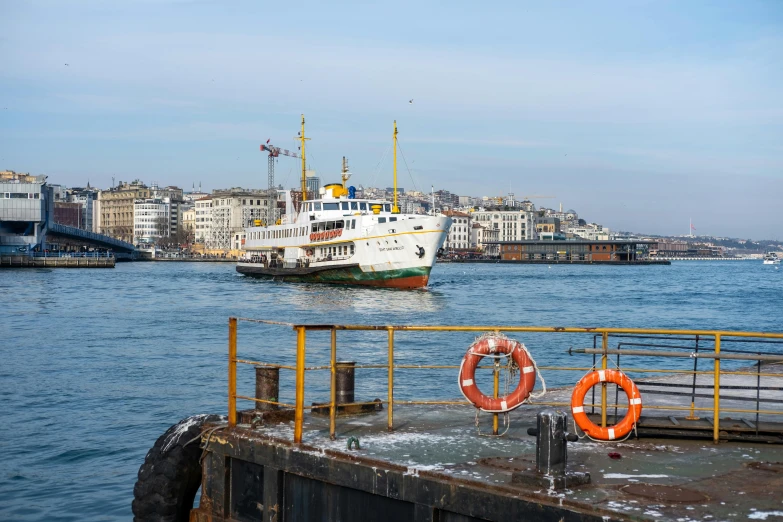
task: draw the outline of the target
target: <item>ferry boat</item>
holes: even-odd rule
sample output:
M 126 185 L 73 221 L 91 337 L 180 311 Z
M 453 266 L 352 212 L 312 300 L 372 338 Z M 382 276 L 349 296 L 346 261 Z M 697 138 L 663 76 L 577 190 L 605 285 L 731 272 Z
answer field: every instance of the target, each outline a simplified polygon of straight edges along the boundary
M 763 264 L 780 264 L 781 260 L 780 259 L 775 252 L 769 252 L 764 256 L 763 260 Z
M 406 289 L 425 287 L 437 255 L 443 244 L 452 221 L 449 217 L 441 215 L 400 214 L 397 202 L 396 156 L 397 128 L 394 123 L 394 201 L 356 198 L 354 187 L 346 187 L 348 175 L 343 164 L 342 183 L 329 184 L 320 189 L 319 197 L 307 200 L 304 119 L 302 115 L 301 147 L 302 169 L 301 185 L 303 200 L 296 212 L 293 203 L 288 202 L 285 216 L 276 224 L 270 225 L 257 221 L 245 230 L 244 254 L 238 261 L 236 270 L 244 275 L 284 281 L 360 285 Z

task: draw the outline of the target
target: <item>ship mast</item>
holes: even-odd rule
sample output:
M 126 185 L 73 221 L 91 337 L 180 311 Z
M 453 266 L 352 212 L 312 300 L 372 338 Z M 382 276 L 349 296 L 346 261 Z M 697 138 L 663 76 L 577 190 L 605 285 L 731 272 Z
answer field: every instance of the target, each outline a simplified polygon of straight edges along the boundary
M 296 139 L 299 139 L 301 143 L 302 172 L 301 179 L 302 201 L 308 200 L 307 199 L 306 166 L 305 145 L 306 140 L 310 139 L 305 137 L 305 119 L 302 113 L 302 118 L 301 125 L 302 123 L 301 131 Z
M 346 157 L 342 157 L 342 174 L 341 172 L 342 185 L 343 189 L 346 189 L 346 185 L 348 178 L 347 174 L 348 170 L 347 162 Z
M 397 131 L 396 120 L 394 120 L 393 144 L 394 152 L 394 165 L 393 170 L 394 172 L 393 194 L 393 202 L 392 213 L 397 214 L 400 212 L 398 206 L 397 179 Z

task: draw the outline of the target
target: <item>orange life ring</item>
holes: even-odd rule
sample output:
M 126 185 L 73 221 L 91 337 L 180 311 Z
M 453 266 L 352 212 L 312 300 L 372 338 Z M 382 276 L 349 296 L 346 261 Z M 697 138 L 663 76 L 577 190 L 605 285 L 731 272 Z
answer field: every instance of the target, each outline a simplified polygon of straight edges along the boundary
M 318 237 L 319 241 L 320 240 L 324 239 L 324 234 L 323 232 L 319 232 Z
M 336 232 L 337 231 L 333 230 L 329 232 L 329 238 L 332 239 L 336 237 Z
M 535 385 L 536 373 L 534 364 L 524 345 L 515 340 L 504 337 L 488 336 L 480 339 L 473 343 L 469 348 L 461 363 L 459 374 L 459 387 L 464 397 L 476 407 L 486 412 L 499 413 L 510 411 L 521 405 L 529 396 Z M 496 398 L 485 395 L 478 388 L 475 382 L 475 372 L 479 363 L 484 356 L 506 354 L 510 355 L 519 367 L 519 381 L 516 388 L 508 395 Z
M 641 396 L 635 383 L 622 372 L 618 370 L 607 369 L 594 371 L 587 374 L 577 383 L 572 394 L 571 403 L 572 414 L 575 422 L 587 435 L 594 439 L 608 441 L 623 437 L 631 431 L 640 417 L 642 406 Z M 627 395 L 629 403 L 628 411 L 623 419 L 618 424 L 604 428 L 593 423 L 588 417 L 584 410 L 584 399 L 588 391 L 595 385 L 604 382 L 613 383 L 621 387 Z

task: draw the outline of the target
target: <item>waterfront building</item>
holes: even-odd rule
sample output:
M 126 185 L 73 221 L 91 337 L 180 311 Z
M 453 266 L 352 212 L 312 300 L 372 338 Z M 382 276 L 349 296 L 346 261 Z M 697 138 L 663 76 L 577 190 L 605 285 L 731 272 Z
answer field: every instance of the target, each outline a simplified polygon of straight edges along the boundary
M 68 200 L 73 203 L 79 203 L 82 207 L 80 224 L 78 228 L 95 233 L 95 201 L 97 198 L 98 190 L 92 188 L 88 182 L 86 188 L 74 188 L 69 191 Z
M 471 215 L 474 221 L 486 226 L 493 228 L 499 231 L 499 241 L 532 240 L 538 238 L 536 227 L 538 216 L 533 207 L 531 210 L 490 210 L 484 209 L 472 212 Z
M 314 173 L 315 171 L 308 171 L 308 173 L 312 172 L 314 174 L 310 175 L 306 178 L 306 187 L 309 194 L 319 194 L 319 189 L 321 188 L 320 177 L 315 176 Z
M 565 232 L 571 237 L 576 237 L 589 240 L 610 240 L 610 230 L 599 224 L 592 223 L 582 226 L 567 226 Z
M 539 217 L 536 225 L 536 229 L 540 240 L 565 240 L 566 236 L 562 233 L 560 228 L 561 226 L 560 219 L 555 217 Z
M 466 250 L 470 247 L 471 241 L 471 215 L 466 213 L 455 211 L 444 211 L 442 214 L 452 219 L 452 224 L 447 235 L 443 248 L 447 251 L 456 250 Z
M 1 171 L 0 176 L 0 253 L 16 253 L 31 250 L 42 245 L 46 239 L 47 221 L 49 215 L 53 216 L 54 210 L 54 192 L 46 183 L 46 176 L 33 176 L 12 171 Z
M 176 235 L 176 228 L 174 228 L 172 234 L 171 209 L 171 201 L 167 198 L 161 199 L 139 199 L 134 202 L 134 244 L 149 243 L 154 243 L 162 238 Z
M 240 189 L 228 189 L 230 190 L 215 191 L 212 196 L 211 219 L 209 233 L 205 238 L 205 245 L 207 249 L 229 251 L 241 238 L 236 237 L 257 220 L 265 222 L 270 214 L 269 209 L 268 191 Z
M 182 211 L 182 231 L 185 239 L 187 243 L 193 242 L 193 238 L 195 237 L 196 213 L 195 205 Z
M 212 195 L 201 198 L 195 202 L 195 228 L 194 226 L 195 237 L 194 241 L 197 243 L 205 244 L 209 242 L 211 238 L 212 206 Z
M 570 262 L 621 262 L 636 261 L 648 259 L 648 247 L 652 243 L 648 241 L 606 240 L 548 240 L 544 241 L 533 240 L 529 241 L 515 241 L 499 242 L 501 260 L 508 261 L 547 261 Z
M 481 252 L 485 255 L 491 257 L 496 257 L 500 254 L 497 242 L 499 241 L 499 229 L 484 225 L 474 221 L 471 225 L 471 248 Z
M 55 223 L 75 228 L 81 228 L 82 218 L 82 207 L 81 203 L 61 201 L 54 201 L 54 223 Z

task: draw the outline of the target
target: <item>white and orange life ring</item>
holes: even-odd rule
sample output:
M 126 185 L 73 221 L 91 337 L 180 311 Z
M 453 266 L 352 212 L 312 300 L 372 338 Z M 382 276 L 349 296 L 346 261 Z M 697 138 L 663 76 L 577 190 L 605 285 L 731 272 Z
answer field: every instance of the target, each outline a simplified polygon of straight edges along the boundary
M 571 410 L 575 423 L 591 438 L 597 440 L 608 441 L 623 437 L 631 432 L 640 417 L 642 406 L 642 401 L 638 388 L 632 380 L 619 370 L 606 369 L 589 372 L 574 387 L 571 400 Z M 625 391 L 629 402 L 628 410 L 625 416 L 618 424 L 604 428 L 593 423 L 588 417 L 584 410 L 584 400 L 587 393 L 593 386 L 604 382 L 617 384 Z
M 500 336 L 488 336 L 479 339 L 470 346 L 460 365 L 459 376 L 459 387 L 464 397 L 476 407 L 486 412 L 497 413 L 502 413 L 510 411 L 520 406 L 530 395 L 535 385 L 536 373 L 535 364 L 523 344 L 515 340 Z M 519 367 L 519 381 L 516 388 L 507 395 L 496 398 L 485 395 L 479 389 L 475 381 L 475 370 L 484 356 L 509 354 Z

